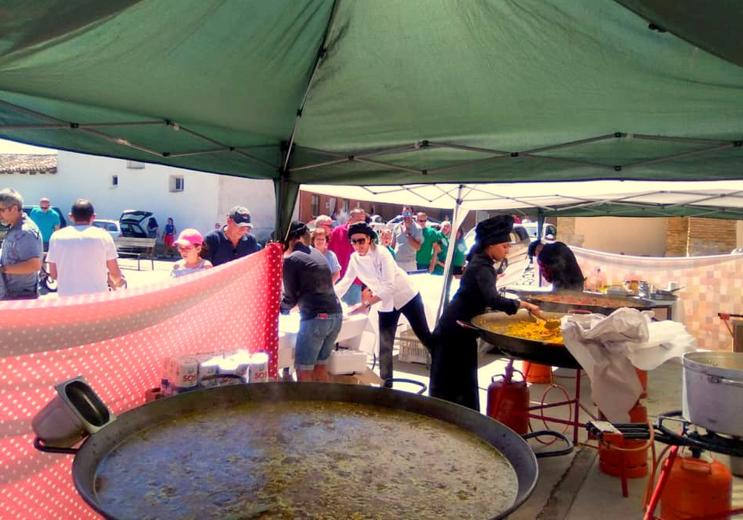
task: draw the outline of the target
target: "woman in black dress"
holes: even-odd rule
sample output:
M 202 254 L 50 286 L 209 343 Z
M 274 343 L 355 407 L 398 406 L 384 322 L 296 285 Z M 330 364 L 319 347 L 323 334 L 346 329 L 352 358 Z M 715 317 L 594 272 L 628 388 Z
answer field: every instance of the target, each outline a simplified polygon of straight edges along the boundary
M 471 252 L 458 290 L 445 310 L 434 332 L 434 347 L 432 355 L 430 386 L 430 395 L 450 401 L 479 411 L 479 401 L 477 371 L 477 332 L 457 325 L 458 320 L 468 322 L 474 317 L 485 312 L 487 308 L 513 314 L 521 307 L 534 312 L 540 311 L 537 305 L 503 297 L 497 292 L 495 262 L 502 262 L 510 249 L 514 218 L 508 215 L 500 215 L 481 222 L 476 226 L 476 242 Z

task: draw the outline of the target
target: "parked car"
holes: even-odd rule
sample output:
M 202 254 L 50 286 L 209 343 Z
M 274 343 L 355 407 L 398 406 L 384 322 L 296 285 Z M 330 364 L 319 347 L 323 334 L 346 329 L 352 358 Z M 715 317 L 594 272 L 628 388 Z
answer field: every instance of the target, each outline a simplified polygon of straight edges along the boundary
M 528 233 L 527 229 L 521 224 L 515 224 L 511 237 L 512 239 L 511 244 L 526 243 L 531 242 L 532 238 Z M 475 229 L 474 227 L 466 233 L 464 239 L 468 251 L 474 246 L 475 240 Z
M 55 206 L 51 206 L 50 209 L 55 212 L 59 216 L 60 222 L 60 228 L 66 227 L 67 223 L 65 215 L 59 208 Z M 29 215 L 32 209 L 38 206 L 24 205 L 23 210 L 26 215 Z
M 2 245 L 2 243 L 10 228 L 11 227 L 0 222 L 0 245 Z
M 528 236 L 531 240 L 537 239 L 537 232 L 538 222 L 533 222 L 527 221 L 515 225 L 514 228 L 515 229 L 520 226 L 527 232 Z M 557 230 L 555 225 L 548 223 L 544 223 L 542 231 L 542 238 L 550 239 L 549 234 L 552 240 L 556 237 Z
M 101 228 L 108 232 L 112 236 L 113 240 L 122 236 L 121 229 L 119 222 L 115 220 L 105 219 L 97 219 L 93 221 L 93 226 Z
M 148 235 L 146 227 L 147 225 L 146 220 L 154 214 L 150 212 L 142 210 L 126 210 L 122 212 L 119 221 L 121 236 L 125 237 L 142 238 L 148 238 Z

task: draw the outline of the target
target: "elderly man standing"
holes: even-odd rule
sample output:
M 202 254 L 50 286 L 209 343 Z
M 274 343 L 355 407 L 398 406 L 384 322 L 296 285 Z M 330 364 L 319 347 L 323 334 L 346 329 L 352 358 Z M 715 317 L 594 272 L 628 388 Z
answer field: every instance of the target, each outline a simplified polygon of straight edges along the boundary
M 73 205 L 69 214 L 72 225 L 52 234 L 47 259 L 49 264 L 51 277 L 58 280 L 58 293 L 60 297 L 106 292 L 108 288 L 108 274 L 114 287 L 122 286 L 122 275 L 117 260 L 117 250 L 111 235 L 105 230 L 91 225 L 95 219 L 95 212 L 92 203 L 85 199 L 78 199 Z
M 333 221 L 330 216 L 324 215 L 320 215 L 316 217 L 314 223 L 315 227 L 324 229 L 329 241 L 332 235 L 333 227 Z
M 0 189 L 0 220 L 10 228 L 0 248 L 0 299 L 34 299 L 38 297 L 38 274 L 42 264 L 42 243 L 41 234 L 35 223 L 22 212 L 23 200 L 20 194 L 12 188 Z
M 365 221 L 366 215 L 364 208 L 355 208 L 350 211 L 349 219 L 347 223 L 336 227 L 330 236 L 329 249 L 334 252 L 341 266 L 340 277 L 343 278 L 348 267 L 351 255 L 354 251 L 348 235 L 348 227 L 356 223 Z M 351 287 L 341 299 L 348 305 L 354 305 L 361 302 L 362 294 L 362 286 L 360 281 L 356 279 Z
M 52 210 L 50 205 L 50 201 L 47 197 L 42 197 L 39 202 L 39 206 L 32 208 L 29 215 L 39 229 L 42 237 L 44 250 L 48 250 L 50 238 L 53 232 L 60 229 L 61 221 L 59 216 L 56 211 Z
M 421 246 L 423 239 L 423 234 L 421 229 L 413 218 L 413 212 L 411 207 L 404 207 L 402 213 L 403 221 L 396 226 L 394 233 L 394 244 L 397 264 L 406 272 L 411 272 L 417 270 L 417 253 Z
M 226 225 L 207 234 L 204 240 L 206 247 L 204 258 L 210 261 L 214 267 L 257 252 L 261 249 L 254 236 L 249 233 L 252 228 L 250 213 L 246 207 L 236 206 L 228 212 Z

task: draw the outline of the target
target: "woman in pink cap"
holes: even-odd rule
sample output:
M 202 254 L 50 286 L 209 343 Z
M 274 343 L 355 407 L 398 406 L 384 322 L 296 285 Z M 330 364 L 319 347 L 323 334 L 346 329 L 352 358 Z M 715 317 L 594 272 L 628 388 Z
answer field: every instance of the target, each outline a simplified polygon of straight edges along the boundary
M 211 262 L 205 259 L 200 256 L 202 250 L 204 238 L 198 230 L 191 228 L 187 228 L 180 233 L 174 245 L 178 250 L 182 258 L 174 264 L 171 274 L 172 277 L 178 277 L 213 267 Z

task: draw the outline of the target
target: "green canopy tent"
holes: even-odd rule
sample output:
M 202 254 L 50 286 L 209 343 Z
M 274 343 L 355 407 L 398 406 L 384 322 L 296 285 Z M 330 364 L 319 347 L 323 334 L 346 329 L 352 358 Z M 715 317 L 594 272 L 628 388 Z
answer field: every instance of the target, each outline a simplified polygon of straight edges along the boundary
M 734 2 L 705 3 L 704 31 L 695 29 L 700 10 L 680 12 L 661 0 L 500 0 L 460 2 L 453 0 L 181 0 L 175 3 L 161 0 L 54 0 L 32 4 L 17 0 L 4 3 L 0 26 L 0 137 L 49 147 L 164 164 L 222 174 L 275 180 L 277 192 L 277 224 L 285 230 L 300 183 L 367 184 L 573 181 L 593 179 L 718 180 L 743 178 L 743 71 L 725 35 L 728 23 L 737 28 L 743 17 Z

